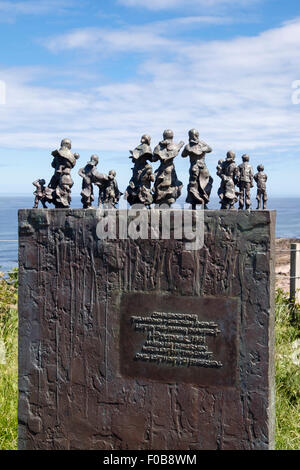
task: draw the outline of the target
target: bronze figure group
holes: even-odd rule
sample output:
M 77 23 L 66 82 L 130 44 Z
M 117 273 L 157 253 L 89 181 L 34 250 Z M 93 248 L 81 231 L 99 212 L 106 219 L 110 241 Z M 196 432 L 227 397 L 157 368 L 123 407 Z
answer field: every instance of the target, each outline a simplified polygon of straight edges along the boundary
M 45 180 L 43 179 L 36 180 L 33 184 L 37 189 L 34 194 L 35 196 L 35 201 L 34 208 L 37 208 L 40 200 L 44 208 L 47 208 L 46 203 L 52 203 L 57 208 L 66 208 L 70 207 L 71 199 L 71 189 L 74 183 L 71 177 L 71 171 L 75 166 L 76 162 L 80 155 L 76 153 L 73 154 L 71 150 L 72 144 L 69 139 L 63 139 L 61 143 L 60 149 L 52 152 L 53 159 L 52 166 L 54 169 L 54 174 L 48 186 L 45 186 Z
M 188 194 L 186 202 L 191 204 L 193 209 L 195 209 L 197 205 L 202 205 L 206 208 L 209 201 L 213 182 L 213 179 L 210 175 L 205 162 L 205 155 L 212 152 L 212 148 L 199 139 L 199 132 L 195 129 L 189 130 L 189 144 L 186 145 L 182 153 L 182 158 L 190 157 L 190 176 L 188 188 Z
M 101 207 L 101 203 L 105 207 L 113 207 L 115 208 L 122 194 L 119 192 L 116 178 L 116 173 L 114 170 L 110 170 L 108 175 L 99 173 L 96 168 L 99 162 L 99 157 L 96 155 L 92 155 L 90 160 L 85 167 L 79 170 L 78 174 L 83 178 L 82 184 L 81 201 L 85 210 L 91 208 L 94 200 L 94 192 L 93 185 L 96 185 L 99 189 L 98 207 Z
M 218 193 L 221 205 L 221 209 L 233 209 L 236 202 L 239 201 L 239 209 L 242 210 L 244 209 L 249 210 L 251 207 L 251 189 L 254 185 L 253 181 L 257 182 L 257 200 L 258 202 L 257 209 L 261 209 L 261 204 L 264 210 L 266 209 L 267 199 L 266 185 L 267 175 L 265 174 L 263 164 L 257 167 L 258 173 L 254 175 L 252 167 L 249 163 L 250 159 L 249 155 L 245 154 L 242 157 L 242 162 L 238 167 L 235 161 L 236 154 L 232 151 L 229 151 L 225 161 L 219 160 L 217 168 L 217 174 L 221 179 L 221 184 Z M 236 186 L 240 190 L 236 191 Z
M 151 190 L 151 183 L 155 180 L 152 167 L 148 162 L 152 162 L 152 150 L 150 146 L 151 142 L 151 137 L 146 134 L 141 137 L 141 143 L 135 149 L 130 151 L 130 157 L 129 157 L 134 165 L 132 169 L 133 174 L 125 193 L 125 197 L 130 205 L 142 204 L 149 208 L 153 202 L 153 196 Z
M 153 204 L 157 207 L 170 207 L 181 196 L 183 184 L 178 178 L 175 168 L 174 160 L 183 148 L 181 156 L 190 159 L 189 181 L 186 202 L 190 204 L 192 209 L 201 206 L 207 210 L 210 199 L 213 181 L 205 162 L 206 154 L 212 153 L 212 147 L 200 140 L 199 133 L 196 129 L 189 130 L 189 142 L 186 146 L 183 142 L 175 143 L 173 130 L 168 129 L 163 132 L 163 138 L 152 152 L 151 143 L 151 137 L 145 133 L 142 137 L 140 143 L 135 149 L 130 151 L 130 158 L 133 164 L 131 179 L 125 193 L 124 197 L 131 206 L 137 204 L 144 205 L 147 209 Z M 268 200 L 266 187 L 267 177 L 263 165 L 259 165 L 255 176 L 252 168 L 249 155 L 243 155 L 241 164 L 237 165 L 234 151 L 229 151 L 225 160 L 218 160 L 217 175 L 221 180 L 218 195 L 220 199 L 221 209 L 234 209 L 235 204 L 239 201 L 239 210 L 251 209 L 251 191 L 256 181 L 257 187 L 257 209 L 266 209 Z M 34 208 L 38 208 L 39 202 L 47 209 L 46 203 L 52 203 L 57 208 L 69 208 L 71 201 L 71 189 L 74 183 L 71 176 L 71 171 L 80 155 L 71 151 L 72 145 L 70 139 L 64 139 L 59 150 L 52 151 L 54 174 L 47 187 L 44 179 L 38 179 L 32 183 L 36 188 L 34 193 L 35 199 Z M 92 155 L 89 162 L 77 172 L 82 179 L 81 201 L 84 209 L 90 209 L 95 199 L 94 186 L 99 189 L 98 207 L 111 208 L 116 208 L 122 194 L 119 190 L 115 170 L 110 170 L 108 175 L 100 173 L 96 170 L 100 158 L 96 155 Z M 160 162 L 158 169 L 154 172 L 151 163 Z

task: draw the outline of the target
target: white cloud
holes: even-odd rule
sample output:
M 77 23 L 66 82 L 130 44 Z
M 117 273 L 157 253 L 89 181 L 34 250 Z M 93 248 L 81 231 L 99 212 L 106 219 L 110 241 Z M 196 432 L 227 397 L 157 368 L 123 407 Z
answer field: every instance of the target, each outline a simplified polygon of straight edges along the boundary
M 125 30 L 112 30 L 92 28 L 88 28 L 74 31 L 68 34 L 55 37 L 44 42 L 47 47 L 53 52 L 57 52 L 65 50 L 77 49 L 99 51 L 108 54 L 114 52 L 132 51 L 143 52 L 155 49 L 169 48 L 174 46 L 174 42 L 146 29 L 135 27 Z
M 113 31 L 83 30 L 53 39 L 49 46 L 54 50 L 79 48 L 88 51 L 101 49 L 111 56 L 115 53 L 144 51 L 144 59 L 139 66 L 139 75 L 126 83 L 113 82 L 109 85 L 100 84 L 91 89 L 78 92 L 32 86 L 29 81 L 35 79 L 37 71 L 32 71 L 32 77 L 24 78 L 24 72 L 12 71 L 7 79 L 7 104 L 2 125 L 6 132 L 1 135 L 0 144 L 7 145 L 10 141 L 7 136 L 12 124 L 16 129 L 34 128 L 44 136 L 66 126 L 79 136 L 80 146 L 89 148 L 96 141 L 108 150 L 113 135 L 115 146 L 120 150 L 138 137 L 139 133 L 144 131 L 153 132 L 158 137 L 163 127 L 172 125 L 179 133 L 185 132 L 190 126 L 198 125 L 221 148 L 234 145 L 240 148 L 262 148 L 266 145 L 273 148 L 283 145 L 290 145 L 289 140 L 293 134 L 293 144 L 299 141 L 296 123 L 295 118 L 299 110 L 291 105 L 291 82 L 300 77 L 296 59 L 300 44 L 300 20 L 263 33 L 256 37 L 240 38 L 227 41 L 198 42 L 192 44 L 163 36 L 146 28 Z M 161 50 L 168 51 L 174 59 L 160 61 Z M 30 144 L 24 136 L 18 140 L 20 146 Z M 97 137 L 88 138 L 90 128 L 92 133 L 97 129 Z M 2 72 L 1 79 L 5 78 Z
M 6 21 L 10 21 L 14 19 L 20 15 L 43 15 L 47 14 L 51 12 L 61 13 L 74 5 L 74 2 L 70 0 L 30 0 L 26 1 L 0 1 L 0 22 Z
M 55 36 L 42 41 L 45 46 L 53 52 L 57 52 L 75 49 L 89 51 L 101 52 L 108 54 L 115 52 L 131 51 L 140 52 L 149 52 L 155 50 L 173 50 L 181 46 L 181 42 L 177 41 L 175 37 L 182 30 L 196 28 L 200 25 L 222 25 L 234 22 L 233 17 L 209 16 L 185 16 L 151 23 L 140 26 L 131 26 L 118 29 L 98 28 L 83 28 L 71 31 L 69 33 Z
M 207 42 L 197 41 L 191 43 L 165 35 L 168 28 L 159 29 L 141 28 L 116 31 L 83 30 L 61 37 L 57 43 L 53 42 L 51 47 L 56 51 L 62 43 L 64 48 L 84 50 L 86 55 L 89 51 L 106 50 L 111 60 L 118 53 L 143 51 L 136 76 L 124 82 L 114 80 L 108 85 L 100 76 L 98 84 L 86 89 L 84 80 L 80 91 L 33 86 L 38 77 L 41 82 L 41 70 L 19 69 L 0 71 L 0 79 L 5 80 L 7 87 L 7 105 L 0 107 L 0 146 L 10 148 L 43 148 L 49 151 L 64 135 L 73 138 L 75 148 L 93 152 L 120 152 L 124 159 L 122 163 L 128 165 L 128 150 L 138 143 L 140 136 L 145 132 L 152 134 L 154 144 L 160 139 L 163 129 L 169 127 L 174 128 L 176 139 L 187 139 L 187 130 L 192 127 L 199 128 L 201 135 L 213 147 L 214 152 L 209 159 L 210 168 L 213 172 L 217 159 L 224 156 L 226 151 L 232 148 L 239 153 L 249 152 L 257 165 L 262 157 L 276 170 L 288 152 L 294 153 L 300 144 L 299 122 L 300 106 L 293 106 L 291 100 L 293 80 L 300 79 L 300 70 L 298 58 L 300 43 L 300 20 L 296 20 L 255 36 Z M 177 163 L 179 174 L 186 176 L 186 162 L 179 158 Z M 167 51 L 163 59 L 160 54 L 162 50 Z
M 252 4 L 259 0 L 119 0 L 120 4 L 130 7 L 142 7 L 151 10 L 159 10 L 181 8 L 185 8 L 189 6 L 196 7 L 213 8 L 227 6 L 232 6 L 236 5 L 240 7 L 246 5 Z

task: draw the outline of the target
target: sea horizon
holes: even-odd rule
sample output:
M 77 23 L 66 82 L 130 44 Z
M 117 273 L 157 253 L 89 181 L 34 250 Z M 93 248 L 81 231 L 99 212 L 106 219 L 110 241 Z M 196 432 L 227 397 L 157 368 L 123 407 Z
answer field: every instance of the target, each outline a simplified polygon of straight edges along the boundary
M 34 196 L 27 195 L 16 195 L 12 196 L 5 194 L 0 195 L 0 270 L 6 273 L 12 269 L 18 266 L 18 209 L 32 209 Z M 268 210 L 277 210 L 276 233 L 276 237 L 291 239 L 300 238 L 300 197 L 271 197 L 268 202 Z M 81 208 L 80 195 L 74 194 L 72 200 L 71 208 Z M 214 210 L 220 208 L 219 199 L 213 196 L 209 205 L 209 209 Z M 184 194 L 177 202 L 183 207 L 185 199 Z M 256 209 L 256 200 L 252 197 L 252 208 Z

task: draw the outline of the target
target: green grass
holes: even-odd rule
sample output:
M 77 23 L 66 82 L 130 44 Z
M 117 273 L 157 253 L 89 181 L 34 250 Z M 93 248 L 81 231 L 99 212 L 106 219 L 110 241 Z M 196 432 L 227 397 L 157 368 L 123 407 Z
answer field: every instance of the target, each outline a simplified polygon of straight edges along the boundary
M 276 326 L 275 330 L 276 338 L 276 449 L 281 450 L 300 450 L 300 340 L 300 308 L 296 305 L 291 308 L 288 298 L 283 292 L 279 290 L 276 296 Z M 298 339 L 298 358 L 295 349 L 292 347 L 296 345 Z
M 18 389 L 17 380 L 18 368 L 17 359 L 18 337 L 17 297 L 17 272 L 14 271 L 5 279 L 3 273 L 0 273 L 0 347 L 1 351 L 0 370 L 0 450 L 13 450 L 17 448 L 17 399 Z
M 293 345 L 298 338 L 300 346 L 300 307 L 295 306 L 292 310 L 286 295 L 281 291 L 277 291 L 276 298 L 276 450 L 300 450 L 300 365 L 295 364 L 297 358 L 293 349 Z M 0 365 L 0 449 L 12 450 L 17 448 L 17 325 L 17 272 L 13 271 L 6 279 L 0 272 L 0 343 L 5 344 L 6 364 Z M 1 345 L 0 347 L 0 360 L 1 358 Z

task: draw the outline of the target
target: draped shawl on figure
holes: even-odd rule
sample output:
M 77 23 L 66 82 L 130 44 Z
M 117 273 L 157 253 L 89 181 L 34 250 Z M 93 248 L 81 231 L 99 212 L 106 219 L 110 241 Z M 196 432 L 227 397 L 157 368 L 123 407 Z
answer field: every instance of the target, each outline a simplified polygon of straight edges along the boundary
M 213 181 L 206 166 L 205 159 L 206 153 L 210 153 L 212 150 L 206 143 L 199 140 L 191 141 L 185 147 L 182 154 L 183 158 L 189 156 L 191 165 L 190 170 L 190 180 L 186 202 L 193 204 L 202 204 L 203 201 L 206 205 L 209 201 Z
M 182 186 L 183 186 L 182 182 L 178 180 L 173 161 L 178 154 L 184 143 L 175 144 L 173 141 L 165 140 L 159 143 L 156 147 L 153 154 L 153 161 L 161 160 L 160 166 L 156 172 L 156 179 L 154 187 L 154 202 L 157 204 L 173 204 L 181 194 Z

